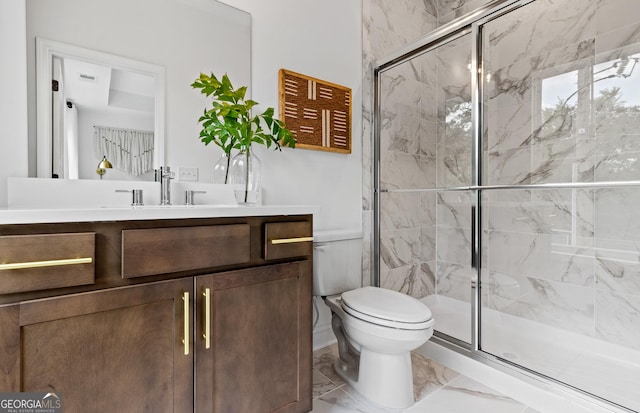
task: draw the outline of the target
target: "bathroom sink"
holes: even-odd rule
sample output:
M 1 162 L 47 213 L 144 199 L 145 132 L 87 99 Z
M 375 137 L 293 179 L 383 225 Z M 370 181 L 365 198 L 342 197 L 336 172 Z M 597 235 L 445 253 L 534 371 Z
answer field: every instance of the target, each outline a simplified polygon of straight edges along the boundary
M 237 208 L 240 206 L 237 204 L 197 204 L 195 205 L 141 205 L 137 206 L 129 205 L 101 205 L 100 208 L 111 209 L 139 209 L 143 210 L 156 209 L 195 209 L 218 208 Z
M 8 207 L 14 209 L 110 209 L 114 210 L 131 209 L 131 204 L 134 199 L 142 199 L 145 209 L 157 209 L 162 208 L 183 210 L 189 208 L 200 209 L 237 207 L 232 185 L 219 184 L 172 182 L 172 191 L 174 197 L 170 198 L 175 205 L 161 206 L 161 194 L 158 182 L 128 181 L 74 180 L 62 179 L 28 178 L 9 178 L 9 186 Z M 192 192 L 192 203 L 197 205 L 191 206 L 185 205 L 187 192 Z M 133 191 L 139 191 L 136 198 Z

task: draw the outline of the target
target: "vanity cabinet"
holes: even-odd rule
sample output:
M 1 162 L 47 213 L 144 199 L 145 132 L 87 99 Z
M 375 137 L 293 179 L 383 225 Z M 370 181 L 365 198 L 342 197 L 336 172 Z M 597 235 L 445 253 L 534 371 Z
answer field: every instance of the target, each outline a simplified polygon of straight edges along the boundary
M 290 248 L 290 254 L 280 254 L 277 259 L 266 260 L 266 227 L 291 222 L 302 222 L 302 233 L 294 239 L 311 236 L 311 216 L 293 217 L 255 217 L 228 219 L 211 219 L 0 226 L 0 237 L 7 238 L 37 235 L 36 239 L 58 233 L 83 233 L 95 242 L 95 277 L 91 282 L 58 288 L 51 282 L 43 284 L 47 289 L 0 295 L 0 392 L 37 391 L 57 392 L 61 395 L 65 412 L 244 412 L 307 412 L 311 410 L 311 333 L 312 246 Z M 21 280 L 21 273 L 0 270 L 0 285 L 4 277 Z M 46 266 L 41 272 L 31 269 L 26 274 L 49 280 Z M 174 255 L 176 259 L 153 259 L 152 252 Z M 56 267 L 54 278 L 69 279 L 64 270 Z M 175 249 L 162 250 L 162 242 L 174 245 Z M 69 267 L 68 273 L 78 272 L 79 268 Z
M 311 386 L 311 371 L 304 365 L 311 357 L 311 330 L 307 322 L 311 317 L 311 309 L 307 299 L 311 294 L 311 274 L 309 263 L 305 261 L 250 269 L 222 274 L 196 277 L 195 288 L 196 295 L 195 388 L 196 412 L 213 412 L 217 413 L 234 412 L 296 412 L 311 410 L 311 401 L 307 393 Z
M 47 391 L 61 394 L 65 412 L 105 412 L 114 411 L 159 412 L 163 411 L 186 412 L 191 410 L 192 367 L 193 355 L 185 355 L 175 333 L 184 330 L 185 316 L 182 303 L 182 292 L 193 289 L 189 279 L 180 279 L 149 284 L 25 302 L 0 309 L 0 330 L 2 334 L 1 382 L 3 391 Z

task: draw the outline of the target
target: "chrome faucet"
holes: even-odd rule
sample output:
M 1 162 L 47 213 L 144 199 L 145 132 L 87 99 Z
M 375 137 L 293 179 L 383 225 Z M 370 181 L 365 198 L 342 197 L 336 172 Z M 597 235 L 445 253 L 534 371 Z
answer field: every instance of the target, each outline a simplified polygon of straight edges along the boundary
M 170 189 L 170 184 L 171 179 L 175 176 L 173 172 L 170 171 L 170 167 L 166 166 L 164 167 L 160 167 L 160 176 L 161 190 L 160 205 L 171 205 L 170 196 L 171 196 Z
M 199 193 L 206 193 L 206 191 L 190 190 L 186 190 L 185 193 L 185 205 L 195 205 L 194 198 L 194 194 Z
M 143 197 L 143 191 L 142 189 L 138 189 L 126 190 L 116 189 L 115 192 L 127 192 L 132 193 L 132 201 L 131 206 L 144 206 Z

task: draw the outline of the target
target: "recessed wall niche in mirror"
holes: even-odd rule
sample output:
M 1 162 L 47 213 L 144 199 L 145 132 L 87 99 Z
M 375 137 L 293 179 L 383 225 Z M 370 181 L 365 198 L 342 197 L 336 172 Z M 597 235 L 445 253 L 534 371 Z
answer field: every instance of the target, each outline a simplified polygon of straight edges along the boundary
M 165 98 L 155 96 L 152 128 L 157 137 L 164 134 L 156 149 L 155 169 L 161 165 L 199 167 L 200 182 L 213 182 L 212 165 L 220 155 L 213 146 L 204 148 L 198 139 L 199 127 L 197 120 L 207 103 L 204 97 L 194 92 L 190 85 L 200 72 L 228 73 L 234 83 L 250 86 L 251 18 L 248 13 L 214 0 L 25 0 L 27 20 L 29 133 L 29 176 L 51 177 L 51 173 L 41 173 L 36 166 L 41 163 L 37 155 L 46 156 L 49 164 L 53 161 L 53 151 L 37 146 L 37 120 L 36 37 L 162 68 L 165 74 Z M 94 170 L 100 159 L 95 158 L 99 151 L 91 148 L 91 160 L 86 160 L 89 177 L 80 174 L 80 178 L 99 179 Z M 124 179 L 139 180 L 141 177 L 108 170 L 102 179 Z M 146 131 L 148 126 L 122 125 L 101 122 L 99 126 Z M 86 133 L 78 133 L 78 138 L 95 142 L 93 123 Z M 117 73 L 105 63 L 119 78 L 132 78 L 126 73 Z M 139 77 L 138 91 L 147 80 Z M 79 118 L 83 108 L 78 103 Z M 142 175 L 151 179 L 153 173 Z

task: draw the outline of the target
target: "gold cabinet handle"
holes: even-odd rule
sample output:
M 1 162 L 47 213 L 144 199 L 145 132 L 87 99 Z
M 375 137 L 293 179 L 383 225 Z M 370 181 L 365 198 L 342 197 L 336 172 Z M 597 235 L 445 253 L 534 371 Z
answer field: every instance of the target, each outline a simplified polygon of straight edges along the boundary
M 271 243 L 275 245 L 278 244 L 286 244 L 293 243 L 308 242 L 313 241 L 313 237 L 311 236 L 309 237 L 285 238 L 279 239 L 275 239 L 271 240 Z
M 183 298 L 182 296 L 183 301 L 184 315 L 184 329 L 182 342 L 184 345 L 184 355 L 189 355 L 189 350 L 190 346 L 189 341 L 189 333 L 190 329 L 189 322 L 189 296 L 190 296 L 189 292 L 183 292 Z
M 8 270 L 23 269 L 38 268 L 60 266 L 83 264 L 93 263 L 93 258 L 89 257 L 84 258 L 62 259 L 56 260 L 36 261 L 28 262 L 10 263 L 6 263 L 0 264 L 0 270 Z
M 210 348 L 211 337 L 210 332 L 210 314 L 211 308 L 210 293 L 210 289 L 206 288 L 202 294 L 204 298 L 204 330 L 203 337 L 205 341 L 205 348 L 208 349 Z

